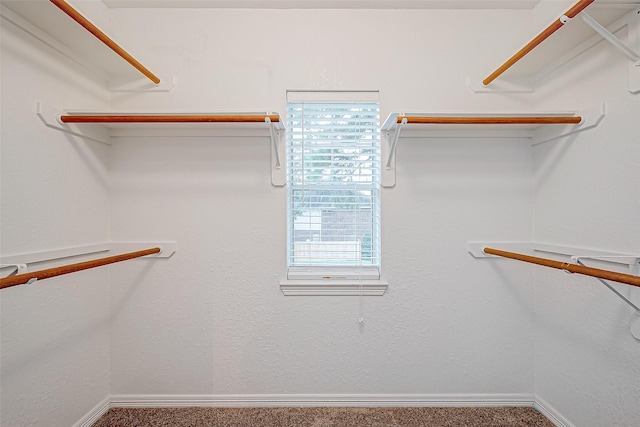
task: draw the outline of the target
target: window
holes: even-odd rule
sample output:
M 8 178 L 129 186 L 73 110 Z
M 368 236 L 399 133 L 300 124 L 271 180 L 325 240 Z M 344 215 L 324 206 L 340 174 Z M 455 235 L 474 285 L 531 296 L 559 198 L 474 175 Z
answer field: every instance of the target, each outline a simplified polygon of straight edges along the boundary
M 332 289 L 332 294 L 351 294 L 352 289 L 362 293 L 362 281 L 380 280 L 380 157 L 379 102 L 375 101 L 288 101 L 287 106 L 287 129 L 286 133 L 287 157 L 287 280 L 305 284 L 308 290 L 322 281 L 322 290 Z M 348 94 L 340 93 L 342 99 Z M 367 96 L 378 95 L 367 92 Z

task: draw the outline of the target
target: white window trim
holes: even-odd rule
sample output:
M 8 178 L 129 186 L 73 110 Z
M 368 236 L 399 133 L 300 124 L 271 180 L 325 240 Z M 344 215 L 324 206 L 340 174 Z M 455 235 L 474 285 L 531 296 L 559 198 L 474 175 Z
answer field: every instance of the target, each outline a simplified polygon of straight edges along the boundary
M 383 296 L 387 289 L 389 283 L 381 277 L 379 267 L 361 266 L 352 266 L 348 267 L 289 267 L 287 273 L 287 279 L 280 281 L 281 290 L 285 296 L 335 296 L 339 295 L 352 296 Z
M 388 283 L 385 279 L 373 280 L 363 280 L 359 281 L 349 280 L 284 280 L 280 282 L 280 289 L 285 296 L 383 296 L 388 287 Z
M 353 280 L 357 281 L 364 280 L 380 280 L 380 272 L 378 266 L 359 266 L 326 266 L 320 267 L 306 266 L 292 266 L 288 268 L 287 279 L 292 280 Z
M 285 296 L 383 296 L 387 289 L 388 283 L 381 275 L 379 266 L 317 267 L 303 267 L 293 266 L 287 268 L 287 277 L 280 282 L 280 289 Z M 337 91 L 333 92 L 317 91 L 287 91 L 287 102 L 321 101 L 344 102 L 362 101 L 379 102 L 378 91 Z

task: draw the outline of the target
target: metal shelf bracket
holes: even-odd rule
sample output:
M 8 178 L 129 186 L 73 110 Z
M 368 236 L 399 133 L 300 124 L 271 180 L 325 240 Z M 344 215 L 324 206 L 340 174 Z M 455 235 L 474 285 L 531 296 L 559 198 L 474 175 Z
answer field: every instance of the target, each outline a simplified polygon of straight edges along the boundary
M 621 299 L 630 306 L 636 311 L 636 313 L 640 315 L 640 308 L 631 301 L 612 286 L 602 279 L 596 277 L 597 280 L 610 290 Z M 571 258 L 574 259 L 576 263 L 580 265 L 585 266 L 585 265 L 579 258 L 575 256 Z M 640 338 L 639 336 L 635 338 Z
M 580 111 L 580 115 L 583 119 L 579 124 L 573 125 L 568 125 L 560 129 L 553 127 L 541 127 L 536 130 L 533 135 L 531 141 L 532 146 L 534 146 L 551 141 L 593 128 L 597 127 L 604 118 L 607 112 L 605 103 L 600 104 L 600 105 L 584 111 Z
M 46 126 L 77 137 L 83 138 L 111 146 L 111 137 L 107 130 L 100 127 L 80 127 L 83 125 L 63 123 L 60 119 L 63 112 L 42 102 L 36 102 L 36 113 L 38 116 Z
M 640 55 L 626 45 L 618 38 L 587 13 L 583 12 L 580 16 L 584 22 L 602 36 L 607 41 L 619 50 L 633 62 L 634 62 L 635 66 L 640 66 Z
M 382 150 L 382 159 L 386 159 L 386 162 L 382 169 L 381 176 L 382 187 L 391 187 L 395 186 L 396 179 L 395 164 L 395 154 L 398 141 L 402 127 L 407 123 L 407 119 L 405 117 L 399 124 L 397 121 L 397 117 L 402 114 L 396 113 L 392 113 L 383 125 L 381 129 L 383 137 Z
M 630 275 L 640 276 L 640 255 L 636 254 L 630 255 L 586 249 L 548 244 L 536 242 L 478 242 L 475 241 L 467 243 L 467 250 L 475 259 L 492 257 L 494 256 L 484 253 L 484 247 L 499 247 L 510 251 L 533 252 L 541 252 L 548 253 L 570 257 L 571 261 L 581 266 L 588 267 L 580 260 L 585 259 L 624 265 L 628 265 Z M 625 296 L 617 289 L 604 280 L 600 278 L 592 276 L 599 281 L 634 310 L 636 315 L 631 321 L 630 326 L 630 332 L 636 339 L 640 341 L 640 296 L 639 287 L 628 286 L 629 296 Z M 570 271 L 564 270 L 565 272 L 570 273 Z M 637 297 L 634 298 L 634 292 Z M 572 264 L 566 263 L 567 266 Z
M 284 151 L 284 136 L 281 127 L 276 128 L 275 124 L 271 121 L 269 117 L 265 117 L 265 121 L 269 126 L 271 141 L 271 171 L 272 185 L 280 187 L 286 185 L 286 170 L 282 166 L 282 160 L 281 155 Z

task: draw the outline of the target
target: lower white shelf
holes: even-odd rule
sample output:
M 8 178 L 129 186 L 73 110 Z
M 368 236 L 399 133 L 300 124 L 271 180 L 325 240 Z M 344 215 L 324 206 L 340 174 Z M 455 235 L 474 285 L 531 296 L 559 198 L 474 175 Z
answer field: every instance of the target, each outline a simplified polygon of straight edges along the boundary
M 569 257 L 574 261 L 581 259 L 591 259 L 611 263 L 627 265 L 632 274 L 640 274 L 640 272 L 635 272 L 640 265 L 640 255 L 632 255 L 600 250 L 596 249 L 557 245 L 538 242 L 527 242 L 500 241 L 496 242 L 467 242 L 467 251 L 475 258 L 496 258 L 492 255 L 486 254 L 482 250 L 487 247 L 492 247 L 507 251 L 531 253 L 544 253 L 560 255 L 565 257 Z
M 16 267 L 17 270 L 9 271 L 7 275 L 0 278 L 0 289 L 4 289 L 25 284 L 30 285 L 41 280 L 52 278 L 125 261 L 141 258 L 167 258 L 175 253 L 175 242 L 112 242 L 105 246 L 94 245 L 19 255 L 9 257 L 10 264 L 5 257 L 0 267 Z M 87 255 L 87 251 L 91 254 L 102 252 L 118 251 L 119 253 L 84 261 L 69 263 L 53 267 L 37 269 L 33 271 L 27 271 L 28 267 L 27 260 L 32 264 L 55 260 L 66 259 Z
M 146 256 L 149 258 L 170 258 L 176 251 L 177 244 L 176 241 L 141 241 L 137 242 L 123 241 L 117 242 L 108 242 L 40 251 L 10 255 L 4 255 L 0 256 L 0 263 L 4 268 L 12 266 L 36 264 L 46 262 L 89 255 L 104 255 L 109 256 L 115 254 L 126 252 L 131 252 L 153 247 L 158 247 L 162 250 L 157 254 Z
M 476 258 L 501 257 L 558 269 L 570 273 L 575 273 L 592 277 L 598 281 L 633 309 L 636 315 L 631 318 L 630 327 L 631 334 L 640 342 L 640 255 L 623 254 L 598 250 L 563 246 L 534 242 L 468 242 L 467 251 Z M 627 266 L 629 273 L 623 273 L 607 269 L 596 268 L 581 262 L 585 259 L 605 263 L 623 264 Z M 570 257 L 571 262 L 561 261 L 529 255 L 532 252 L 539 252 Z M 617 282 L 615 286 L 607 281 Z

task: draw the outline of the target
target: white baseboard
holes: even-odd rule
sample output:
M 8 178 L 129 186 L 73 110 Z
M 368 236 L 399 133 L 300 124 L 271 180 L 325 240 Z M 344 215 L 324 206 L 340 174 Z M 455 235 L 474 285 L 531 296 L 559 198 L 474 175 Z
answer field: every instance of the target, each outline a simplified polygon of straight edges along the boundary
M 468 395 L 456 394 L 365 394 L 361 395 L 343 394 L 330 395 L 326 394 L 299 395 L 295 394 L 270 395 L 272 394 L 252 395 L 111 395 L 110 407 L 266 407 L 414 407 L 469 407 L 492 406 L 519 406 L 534 407 L 534 396 L 530 394 L 472 394 Z
M 113 395 L 105 399 L 97 405 L 79 421 L 72 427 L 89 427 L 94 423 L 112 407 L 152 407 L 156 408 L 163 407 L 490 407 L 494 406 L 533 407 L 558 427 L 576 427 L 543 399 L 531 394 L 521 394 L 311 394 L 307 395 L 291 394 L 248 394 L 226 395 L 149 395 L 143 394 Z
M 551 421 L 555 426 L 560 427 L 576 427 L 564 417 L 554 408 L 544 400 L 537 396 L 536 395 L 535 401 L 533 407 Z
M 86 415 L 73 425 L 73 427 L 89 427 L 93 425 L 99 418 L 107 412 L 110 407 L 110 403 L 111 399 L 107 397 L 86 414 Z
M 490 407 L 494 406 L 533 407 L 558 427 L 576 427 L 545 400 L 531 394 L 522 394 L 357 394 L 311 394 L 307 395 L 289 394 L 265 394 L 251 395 L 247 394 L 227 395 L 112 395 L 98 404 L 81 419 L 72 427 L 90 427 L 94 423 L 112 407 L 231 407 Z

